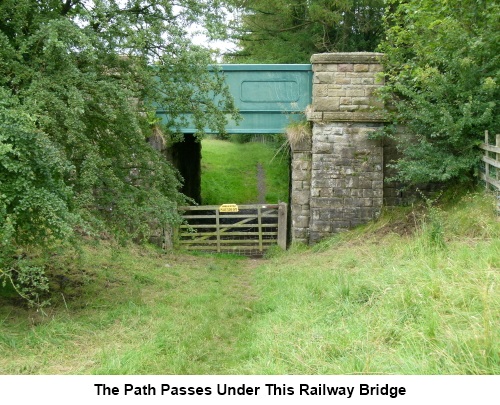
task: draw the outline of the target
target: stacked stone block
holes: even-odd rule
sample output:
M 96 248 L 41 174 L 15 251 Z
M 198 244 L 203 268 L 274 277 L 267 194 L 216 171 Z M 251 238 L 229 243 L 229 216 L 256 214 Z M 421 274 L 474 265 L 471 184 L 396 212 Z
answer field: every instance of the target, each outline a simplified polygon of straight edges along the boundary
M 383 149 L 379 141 L 369 140 L 369 134 L 379 128 L 379 124 L 373 123 L 359 123 L 334 122 L 316 124 L 313 129 L 311 191 L 310 205 L 311 209 L 310 234 L 309 242 L 313 243 L 324 237 L 353 227 L 365 223 L 374 218 L 379 214 L 383 201 Z
M 377 217 L 382 207 L 384 195 L 384 149 L 381 141 L 369 138 L 371 134 L 383 125 L 384 117 L 382 105 L 376 96 L 376 90 L 384 83 L 381 75 L 382 67 L 380 60 L 383 54 L 371 53 L 337 53 L 313 55 L 312 59 L 314 76 L 312 105 L 307 114 L 308 120 L 313 122 L 313 129 L 310 153 L 310 167 L 299 162 L 309 152 L 305 150 L 292 154 L 292 236 L 295 241 L 313 243 L 324 237 L 369 221 Z M 306 184 L 308 175 L 310 179 L 309 189 Z M 308 228 L 304 226 L 308 220 Z
M 305 243 L 309 243 L 309 227 L 311 211 L 310 206 L 311 172 L 312 167 L 311 148 L 311 139 L 304 139 L 302 142 L 292 145 L 291 180 L 291 194 L 292 232 L 292 240 L 296 242 Z
M 332 122 L 339 121 L 380 121 L 383 116 L 382 111 L 383 106 L 375 95 L 376 90 L 383 84 L 382 67 L 380 60 L 383 54 L 371 53 L 338 53 L 334 54 L 323 54 L 313 55 L 312 59 L 314 76 L 313 81 L 313 98 L 312 109 L 309 115 L 309 120 L 316 121 Z

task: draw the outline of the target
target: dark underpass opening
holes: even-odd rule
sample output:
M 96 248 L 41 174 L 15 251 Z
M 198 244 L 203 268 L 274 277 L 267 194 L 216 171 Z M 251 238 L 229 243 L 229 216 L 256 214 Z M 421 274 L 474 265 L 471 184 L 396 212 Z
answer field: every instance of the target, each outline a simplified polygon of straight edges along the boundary
M 181 190 L 181 192 L 193 200 L 197 204 L 202 204 L 201 189 L 201 153 L 202 145 L 193 134 L 184 134 L 184 141 L 174 143 L 167 151 L 167 158 L 179 172 L 183 179 L 183 184 Z
M 191 134 L 186 134 L 183 141 L 171 145 L 166 155 L 182 176 L 184 183 L 181 191 L 195 202 L 189 206 L 179 208 L 186 222 L 178 231 L 178 242 L 184 249 L 244 254 L 254 256 L 262 255 L 269 247 L 277 244 L 282 248 L 286 247 L 288 214 L 290 155 L 284 145 L 284 135 L 250 135 L 234 134 L 225 139 L 220 139 L 220 136 L 206 136 L 201 142 Z M 227 205 L 231 206 L 231 211 L 224 211 Z

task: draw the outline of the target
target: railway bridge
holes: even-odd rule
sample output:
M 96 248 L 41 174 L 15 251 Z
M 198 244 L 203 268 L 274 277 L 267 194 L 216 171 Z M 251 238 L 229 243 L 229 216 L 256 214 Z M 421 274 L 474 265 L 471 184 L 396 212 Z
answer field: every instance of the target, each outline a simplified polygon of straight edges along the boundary
M 382 53 L 329 53 L 312 55 L 311 65 L 220 65 L 243 120 L 238 124 L 230 120 L 227 125 L 227 133 L 283 133 L 292 121 L 306 120 L 312 123 L 312 135 L 291 144 L 290 236 L 292 241 L 310 244 L 334 233 L 368 222 L 378 216 L 384 203 L 394 204 L 398 197 L 396 186 L 384 183 L 384 177 L 389 174 L 385 163 L 393 158 L 396 152 L 394 145 L 384 144 L 370 136 L 384 125 L 384 107 L 377 97 L 377 91 L 384 83 L 381 60 Z M 182 129 L 186 137 L 183 147 L 188 149 L 195 141 L 189 138 L 195 129 L 188 127 Z M 192 167 L 200 157 L 183 155 L 176 157 Z M 157 111 L 160 117 L 166 117 L 166 111 Z

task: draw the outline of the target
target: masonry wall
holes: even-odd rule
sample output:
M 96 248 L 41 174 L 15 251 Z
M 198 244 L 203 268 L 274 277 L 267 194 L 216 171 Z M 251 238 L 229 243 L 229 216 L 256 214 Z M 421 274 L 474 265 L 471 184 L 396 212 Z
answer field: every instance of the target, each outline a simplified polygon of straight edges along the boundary
M 312 138 L 292 147 L 292 190 L 291 197 L 292 239 L 298 242 L 313 243 L 324 237 L 370 221 L 379 215 L 384 199 L 384 146 L 380 140 L 371 139 L 370 135 L 384 124 L 383 107 L 376 97 L 376 91 L 383 83 L 381 59 L 382 53 L 336 53 L 313 55 L 313 93 L 312 104 L 307 113 L 308 120 L 312 122 Z
M 291 180 L 291 233 L 292 241 L 309 244 L 309 231 L 311 212 L 310 202 L 311 190 L 312 160 L 312 144 L 311 139 L 304 139 L 302 142 L 292 145 Z

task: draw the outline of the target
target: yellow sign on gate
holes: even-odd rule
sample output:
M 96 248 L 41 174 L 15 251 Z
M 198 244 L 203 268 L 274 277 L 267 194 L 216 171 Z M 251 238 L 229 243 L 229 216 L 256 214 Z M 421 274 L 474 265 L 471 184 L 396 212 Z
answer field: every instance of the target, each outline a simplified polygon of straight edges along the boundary
M 239 208 L 237 204 L 224 204 L 219 207 L 219 212 L 239 212 Z

